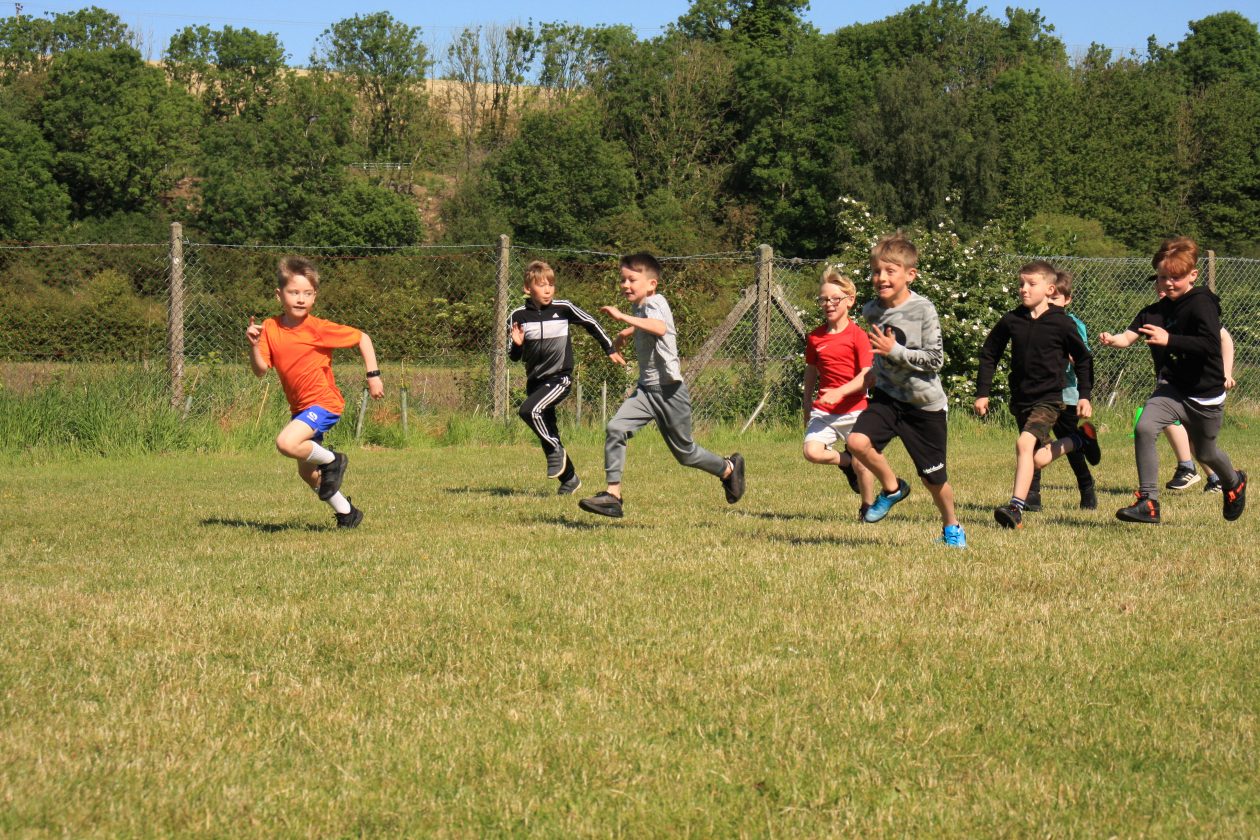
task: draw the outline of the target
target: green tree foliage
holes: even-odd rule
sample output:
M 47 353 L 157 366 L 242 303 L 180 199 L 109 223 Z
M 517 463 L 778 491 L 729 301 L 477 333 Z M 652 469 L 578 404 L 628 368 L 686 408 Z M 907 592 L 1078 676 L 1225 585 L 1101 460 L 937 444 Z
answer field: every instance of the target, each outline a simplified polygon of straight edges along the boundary
M 424 81 L 429 62 L 419 27 L 410 26 L 396 20 L 386 11 L 363 16 L 358 15 L 336 22 L 321 34 L 311 57 L 312 67 L 342 75 L 351 82 L 360 96 L 367 113 L 366 147 L 369 155 L 378 160 L 407 159 L 411 151 L 405 142 L 409 124 L 422 118 L 425 107 Z
M 177 179 L 177 165 L 188 160 L 198 118 L 193 100 L 185 91 L 169 87 L 159 69 L 146 66 L 134 48 L 122 47 L 98 51 L 74 50 L 59 54 L 50 65 L 47 95 L 41 104 L 43 132 L 54 149 L 54 172 L 69 194 L 75 216 L 80 217 L 137 209 L 152 205 Z
M 1260 84 L 1260 34 L 1255 23 L 1236 12 L 1223 12 L 1189 23 L 1190 33 L 1178 46 L 1175 57 L 1193 87 L 1200 88 L 1231 79 L 1241 80 L 1245 84 Z
M 1257 128 L 1260 124 L 1260 88 L 1240 77 L 1235 77 L 1212 85 L 1201 91 L 1193 100 L 1190 118 L 1198 137 L 1192 168 L 1193 193 L 1190 198 L 1190 208 L 1198 218 L 1204 238 L 1218 251 L 1243 255 L 1260 254 L 1260 148 L 1257 144 Z
M 220 121 L 247 114 L 254 115 L 271 103 L 285 67 L 285 52 L 274 34 L 261 34 L 249 29 L 235 29 L 229 26 L 215 31 L 204 25 L 185 28 L 171 37 L 163 62 L 171 79 L 201 99 L 204 114 L 208 120 Z
M 70 202 L 65 190 L 53 177 L 53 148 L 44 139 L 38 127 L 0 109 L 0 240 L 34 240 L 54 231 L 67 220 Z
M 578 104 L 562 111 L 533 113 L 523 120 L 518 137 L 491 160 L 487 169 L 496 193 L 495 198 L 516 239 L 535 246 L 588 246 L 600 244 L 608 237 L 601 223 L 634 202 L 635 179 L 625 147 L 601 136 L 599 117 L 592 108 Z
M 67 13 L 53 13 L 43 18 L 18 15 L 0 19 L 0 73 L 6 81 L 12 81 L 18 74 L 41 71 L 54 56 L 69 50 L 100 51 L 136 45 L 137 39 L 115 14 L 94 6 Z
M 401 196 L 360 179 L 350 179 L 340 190 L 313 203 L 305 220 L 295 229 L 294 240 L 304 245 L 358 247 L 382 247 L 413 245 L 421 242 L 423 231 L 415 206 Z

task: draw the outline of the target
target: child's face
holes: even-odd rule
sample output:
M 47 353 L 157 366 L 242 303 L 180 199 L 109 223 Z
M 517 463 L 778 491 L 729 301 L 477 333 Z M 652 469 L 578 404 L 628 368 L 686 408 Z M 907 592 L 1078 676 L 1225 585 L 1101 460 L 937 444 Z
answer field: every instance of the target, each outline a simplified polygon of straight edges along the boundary
M 291 319 L 302 319 L 308 314 L 314 305 L 317 293 L 316 289 L 305 275 L 299 274 L 294 274 L 287 277 L 287 281 L 283 287 L 276 290 L 276 296 L 282 307 L 283 314 Z
M 853 296 L 846 293 L 840 286 L 830 283 L 823 283 L 820 288 L 818 302 L 823 311 L 827 323 L 838 323 L 848 316 L 853 300 Z
M 1071 297 L 1063 295 L 1056 286 L 1053 294 L 1049 296 L 1049 302 L 1053 305 L 1063 308 L 1070 306 L 1071 301 Z
M 629 303 L 637 305 L 654 293 L 658 280 L 644 271 L 622 265 L 620 269 L 620 278 L 619 287 Z
M 524 286 L 524 290 L 534 303 L 540 307 L 548 306 L 554 298 L 555 288 L 553 280 L 544 275 L 539 275 L 528 280 Z
M 1178 299 L 1186 294 L 1192 287 L 1198 276 L 1198 270 L 1195 269 L 1180 277 L 1174 277 L 1168 269 L 1166 260 L 1157 270 L 1155 283 L 1157 296 L 1161 298 Z
M 873 265 L 872 280 L 875 293 L 881 305 L 888 307 L 898 306 L 909 298 L 909 285 L 917 277 L 917 269 L 884 260 L 879 260 Z
M 1031 310 L 1036 308 L 1048 300 L 1055 289 L 1046 276 L 1038 273 L 1020 275 L 1019 297 L 1023 306 Z

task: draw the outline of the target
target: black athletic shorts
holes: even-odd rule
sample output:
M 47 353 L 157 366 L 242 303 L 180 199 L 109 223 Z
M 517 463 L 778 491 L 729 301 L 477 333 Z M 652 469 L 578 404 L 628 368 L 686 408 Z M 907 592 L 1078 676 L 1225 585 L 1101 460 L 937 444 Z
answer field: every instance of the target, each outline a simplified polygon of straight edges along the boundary
M 948 481 L 946 464 L 947 448 L 947 414 L 946 410 L 926 411 L 892 397 L 877 389 L 873 389 L 867 406 L 858 417 L 851 434 L 862 434 L 870 439 L 876 451 L 881 452 L 894 437 L 900 438 L 919 475 L 925 483 L 940 486 Z

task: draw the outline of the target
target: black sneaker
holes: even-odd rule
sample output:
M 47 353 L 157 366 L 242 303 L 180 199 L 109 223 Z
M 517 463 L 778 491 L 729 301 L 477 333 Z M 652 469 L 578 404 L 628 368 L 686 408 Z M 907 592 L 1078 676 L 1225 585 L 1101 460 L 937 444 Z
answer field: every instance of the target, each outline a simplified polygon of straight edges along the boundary
M 557 478 L 565 472 L 568 460 L 566 451 L 561 447 L 558 448 L 552 452 L 546 454 L 547 466 L 547 478 Z
M 732 468 L 730 474 L 725 478 L 721 479 L 724 488 L 726 500 L 729 504 L 734 504 L 740 500 L 745 492 L 746 487 L 745 480 L 745 463 L 743 457 L 738 453 L 734 453 L 727 458 Z
M 1022 529 L 1023 526 L 1021 510 L 1016 506 L 1014 504 L 994 508 L 994 517 L 998 524 L 1004 528 L 1011 529 Z
M 1086 421 L 1079 426 L 1078 431 L 1083 442 L 1082 452 L 1090 465 L 1096 465 L 1100 463 L 1101 457 L 1101 451 L 1097 437 L 1097 432 L 1092 423 Z
M 565 496 L 574 494 L 581 486 L 581 480 L 575 473 L 571 478 L 563 482 L 561 482 L 557 490 L 557 495 Z
M 1084 510 L 1093 510 L 1099 507 L 1094 484 L 1090 483 L 1079 488 L 1080 498 L 1079 507 Z
M 1026 499 L 1025 510 L 1029 512 L 1040 512 L 1042 509 L 1042 500 L 1039 492 L 1035 491 L 1030 491 L 1027 495 Z
M 1236 470 L 1238 479 L 1237 483 L 1233 488 L 1223 491 L 1223 516 L 1228 521 L 1233 521 L 1238 519 L 1244 511 L 1246 498 L 1246 473 L 1241 470 Z
M 621 499 L 607 492 L 602 492 L 594 496 L 579 500 L 579 509 L 595 514 L 612 518 L 623 518 L 623 503 Z
M 1158 500 L 1150 499 L 1145 493 L 1135 493 L 1135 503 L 1116 512 L 1116 518 L 1122 521 L 1147 524 L 1160 524 L 1160 510 Z
M 351 508 L 349 512 L 344 514 L 336 513 L 337 528 L 357 528 L 361 522 L 364 516 L 363 511 L 355 507 L 351 503 Z
M 1200 476 L 1195 467 L 1185 468 L 1178 465 L 1172 477 L 1165 485 L 1165 489 L 1176 490 L 1183 490 L 1187 489 L 1200 481 Z
M 1223 486 L 1219 477 L 1211 477 L 1207 482 L 1203 491 L 1205 493 L 1223 493 Z
M 320 484 L 318 490 L 318 498 L 322 501 L 328 501 L 339 491 L 348 465 L 348 457 L 342 453 L 334 452 L 334 460 L 327 464 L 322 465 L 320 471 Z
M 851 460 L 849 464 L 840 463 L 839 468 L 844 475 L 852 492 L 856 493 L 860 493 L 860 489 L 856 472 L 852 466 Z

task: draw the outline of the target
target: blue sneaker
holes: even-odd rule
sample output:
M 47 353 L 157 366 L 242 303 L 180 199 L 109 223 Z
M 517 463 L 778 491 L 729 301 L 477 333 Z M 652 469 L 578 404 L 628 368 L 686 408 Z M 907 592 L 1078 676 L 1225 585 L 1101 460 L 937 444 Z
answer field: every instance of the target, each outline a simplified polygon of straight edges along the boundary
M 936 543 L 945 545 L 946 547 L 966 549 L 967 547 L 965 533 L 961 525 L 949 525 L 944 527 L 942 536 L 935 540 Z
M 886 516 L 893 506 L 907 497 L 910 492 L 910 486 L 906 481 L 899 478 L 897 491 L 890 495 L 882 490 L 878 493 L 874 502 L 864 515 L 864 521 L 868 523 L 876 523 Z

